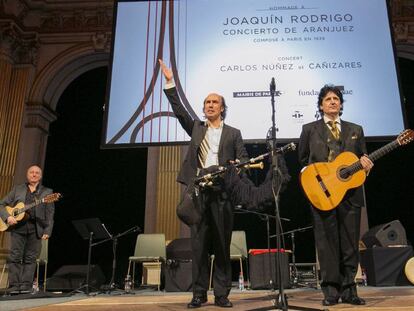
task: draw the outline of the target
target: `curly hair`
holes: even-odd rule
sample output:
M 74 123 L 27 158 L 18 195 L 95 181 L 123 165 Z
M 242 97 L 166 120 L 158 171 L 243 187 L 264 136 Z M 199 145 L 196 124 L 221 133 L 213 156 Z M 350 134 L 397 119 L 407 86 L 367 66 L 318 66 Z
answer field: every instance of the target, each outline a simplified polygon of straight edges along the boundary
M 323 116 L 323 111 L 321 108 L 322 102 L 323 100 L 329 92 L 332 92 L 338 96 L 340 101 L 341 106 L 339 114 L 339 116 L 341 116 L 343 111 L 343 105 L 344 101 L 342 92 L 340 88 L 339 87 L 332 84 L 325 84 L 321 89 L 318 96 L 317 108 L 321 116 Z

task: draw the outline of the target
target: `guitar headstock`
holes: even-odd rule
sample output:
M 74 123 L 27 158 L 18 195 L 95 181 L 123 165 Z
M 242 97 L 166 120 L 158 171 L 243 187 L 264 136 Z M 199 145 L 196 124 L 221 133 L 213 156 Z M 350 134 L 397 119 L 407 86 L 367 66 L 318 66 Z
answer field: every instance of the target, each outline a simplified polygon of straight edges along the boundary
M 401 133 L 400 134 L 397 138 L 397 140 L 400 145 L 405 145 L 413 141 L 414 139 L 414 131 L 410 129 L 406 129 Z
M 59 193 L 51 193 L 53 194 L 46 195 L 42 200 L 43 203 L 52 203 L 57 201 L 63 197 L 63 195 Z

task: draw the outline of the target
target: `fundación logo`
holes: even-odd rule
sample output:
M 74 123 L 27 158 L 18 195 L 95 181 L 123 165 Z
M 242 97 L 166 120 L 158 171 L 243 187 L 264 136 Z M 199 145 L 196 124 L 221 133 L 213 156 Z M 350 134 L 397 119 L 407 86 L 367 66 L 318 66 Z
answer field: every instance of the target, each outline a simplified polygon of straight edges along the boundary
M 319 94 L 319 89 L 311 89 L 305 90 L 299 89 L 298 91 L 298 95 L 301 96 L 318 96 Z M 353 95 L 353 90 L 351 89 L 345 89 L 345 86 L 341 85 L 336 86 L 340 89 L 343 95 Z

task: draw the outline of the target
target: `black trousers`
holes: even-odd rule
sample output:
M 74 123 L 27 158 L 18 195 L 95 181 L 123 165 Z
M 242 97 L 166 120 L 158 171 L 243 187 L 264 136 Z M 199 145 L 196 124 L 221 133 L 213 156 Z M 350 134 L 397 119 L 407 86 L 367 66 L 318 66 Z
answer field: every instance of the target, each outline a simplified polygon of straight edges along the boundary
M 335 209 L 331 211 L 321 211 L 312 207 L 312 212 L 314 223 L 314 228 L 315 240 L 320 266 L 322 283 L 321 286 L 325 297 L 347 297 L 350 295 L 356 295 L 356 286 L 354 280 L 357 272 L 359 260 L 359 251 L 358 247 L 360 232 L 361 208 L 345 200 Z
M 31 232 L 11 231 L 11 245 L 10 254 L 7 261 L 9 269 L 9 286 L 18 286 L 22 285 L 31 287 L 32 285 L 36 268 L 36 260 L 41 248 L 41 239 L 37 238 L 36 232 Z
M 213 253 L 215 255 L 213 280 L 214 288 L 214 294 L 217 298 L 221 296 L 228 297 L 231 287 L 231 276 L 230 245 L 233 226 L 233 213 L 232 206 L 226 196 L 222 191 L 207 190 L 202 192 L 201 204 L 204 211 L 202 219 L 200 223 L 191 227 L 192 261 L 192 269 L 193 291 L 193 296 L 201 296 L 206 294 L 209 284 L 209 254 Z

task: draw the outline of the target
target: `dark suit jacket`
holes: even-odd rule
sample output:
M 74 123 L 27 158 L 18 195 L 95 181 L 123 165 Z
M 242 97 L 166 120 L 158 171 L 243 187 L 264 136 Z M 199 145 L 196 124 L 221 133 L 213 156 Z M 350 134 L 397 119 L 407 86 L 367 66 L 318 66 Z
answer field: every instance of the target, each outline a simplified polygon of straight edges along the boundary
M 317 162 L 327 162 L 329 152 L 327 142 L 329 133 L 323 119 L 303 125 L 302 132 L 299 140 L 298 153 L 299 160 L 302 166 Z M 358 158 L 367 153 L 364 134 L 362 127 L 356 124 L 341 120 L 341 143 L 340 152 L 349 151 L 354 153 Z M 363 204 L 363 196 L 361 188 L 359 188 L 354 191 L 348 191 L 346 198 L 350 198 L 352 202 L 362 206 Z
M 191 138 L 189 148 L 180 171 L 177 178 L 178 182 L 188 185 L 197 172 L 198 162 L 198 150 L 207 130 L 207 126 L 206 122 L 194 120 L 187 111 L 182 104 L 175 87 L 173 88 L 164 90 L 174 112 L 181 125 Z M 243 161 L 248 159 L 248 156 L 244 146 L 241 134 L 239 130 L 228 125 L 224 124 L 219 146 L 218 159 L 220 166 L 225 166 L 229 160 L 239 159 Z
M 35 219 L 37 237 L 40 238 L 44 234 L 48 234 L 50 237 L 52 232 L 54 221 L 54 203 L 45 204 L 47 203 L 42 203 L 37 206 L 32 208 Z M 17 203 L 22 202 L 24 203 L 25 201 L 27 190 L 27 184 L 21 184 L 14 187 L 4 198 L 0 200 L 0 215 L 1 219 L 7 223 L 7 219 L 9 215 L 4 207 L 9 206 L 14 207 Z M 52 189 L 39 185 L 38 192 L 38 198 L 43 198 L 47 195 L 52 193 Z

